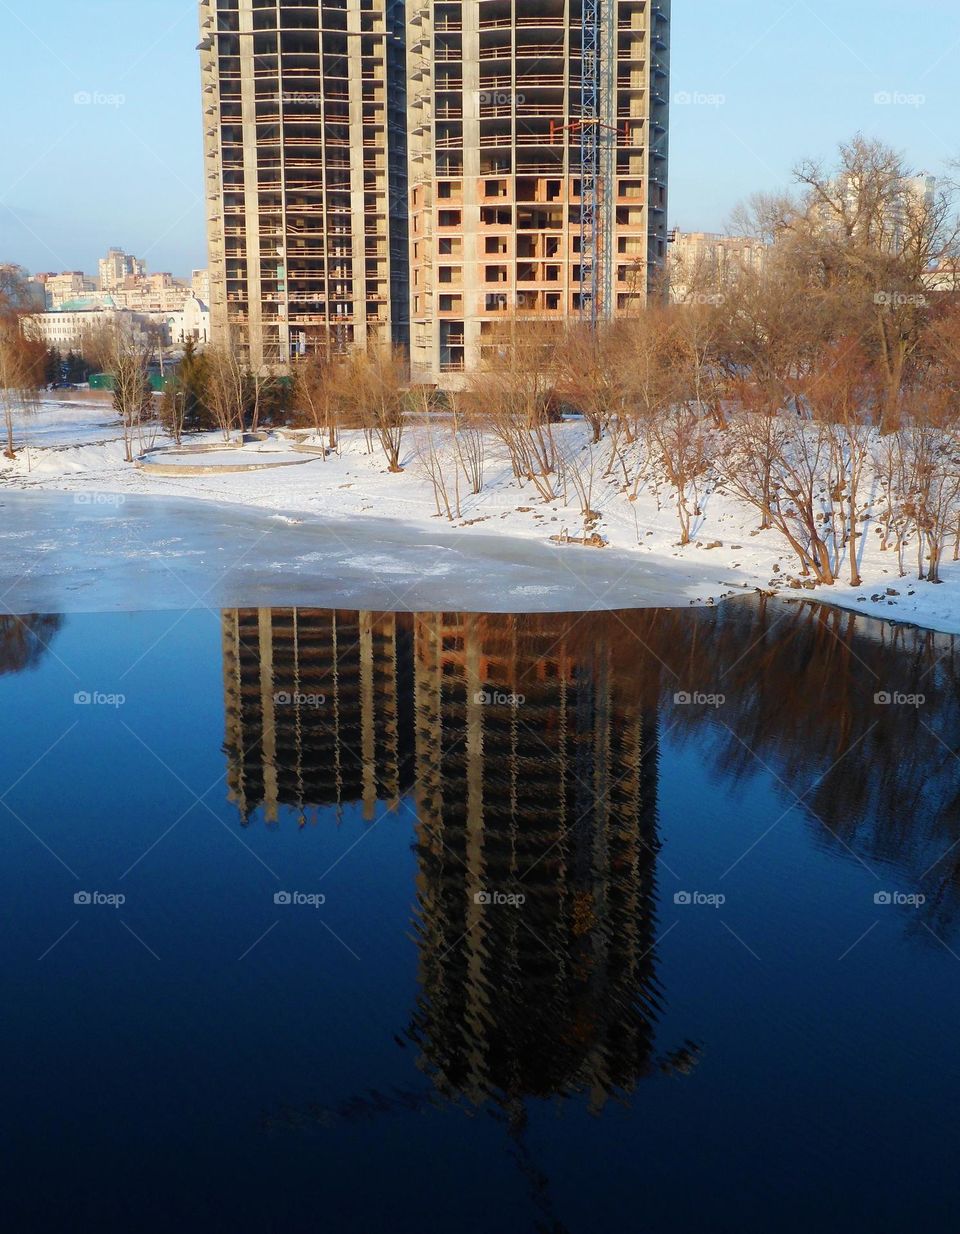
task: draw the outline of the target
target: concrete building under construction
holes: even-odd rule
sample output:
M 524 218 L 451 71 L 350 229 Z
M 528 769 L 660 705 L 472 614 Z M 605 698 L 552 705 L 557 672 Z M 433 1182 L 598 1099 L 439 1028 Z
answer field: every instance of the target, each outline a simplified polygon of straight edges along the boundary
M 409 351 L 413 379 L 451 386 L 495 344 L 502 323 L 609 318 L 640 310 L 666 257 L 670 0 L 326 0 L 316 3 L 277 0 L 201 0 L 201 46 L 213 336 L 248 347 L 252 363 L 282 363 L 313 351 L 342 352 L 352 346 L 391 343 Z

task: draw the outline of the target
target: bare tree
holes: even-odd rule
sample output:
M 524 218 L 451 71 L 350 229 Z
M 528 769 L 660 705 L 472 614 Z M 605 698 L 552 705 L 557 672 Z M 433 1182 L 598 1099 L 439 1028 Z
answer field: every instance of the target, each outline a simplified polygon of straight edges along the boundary
M 556 365 L 558 394 L 584 417 L 591 430 L 593 444 L 599 443 L 614 416 L 623 411 L 629 371 L 622 362 L 624 347 L 627 341 L 624 330 L 614 323 L 603 323 L 594 329 L 587 325 L 574 325 L 565 331 L 555 349 L 554 360 Z
M 206 372 L 205 399 L 209 412 L 226 442 L 230 442 L 234 434 L 242 438 L 249 401 L 249 388 L 245 364 L 238 350 L 228 344 L 208 347 L 205 352 Z
M 690 543 L 693 519 L 701 514 L 700 501 L 703 484 L 711 467 L 711 443 L 702 420 L 693 410 L 685 406 L 675 408 L 648 424 L 647 433 L 651 458 L 662 470 L 674 492 L 676 512 L 681 531 L 680 545 Z
M 565 490 L 568 483 L 573 490 L 578 501 L 583 522 L 584 541 L 588 539 L 600 515 L 593 507 L 593 496 L 597 477 L 599 461 L 594 448 L 594 443 L 589 443 L 581 450 L 572 452 L 560 460 L 560 474 Z
M 421 468 L 431 482 L 438 517 L 444 515 L 449 520 L 460 516 L 458 465 L 452 448 L 453 428 L 450 418 L 443 414 L 440 407 L 440 398 L 433 386 L 417 385 L 407 393 L 408 409 L 411 418 L 414 453 Z
M 34 406 L 44 378 L 46 351 L 42 344 L 24 334 L 25 319 L 22 313 L 14 309 L 0 307 L 0 399 L 3 405 L 6 441 L 5 456 L 10 459 L 15 458 L 16 450 L 14 421 L 16 412 Z
M 135 441 L 143 447 L 143 436 L 146 425 L 153 417 L 153 396 L 149 374 L 151 351 L 150 343 L 118 322 L 115 326 L 108 366 L 113 385 L 113 402 L 122 427 L 126 462 L 132 462 Z
M 555 329 L 544 330 L 536 323 L 505 323 L 486 362 L 471 375 L 465 394 L 467 408 L 488 424 L 507 449 L 515 477 L 521 482 L 531 482 L 545 501 L 554 500 L 558 456 L 551 422 L 557 403 L 556 368 L 555 357 L 558 337 Z
M 889 551 L 892 537 L 900 577 L 905 577 L 904 552 L 911 520 L 905 509 L 904 496 L 909 489 L 906 470 L 907 464 L 900 432 L 881 437 L 872 443 L 871 458 L 874 475 L 883 497 L 884 507 L 879 547 L 881 552 Z
M 903 508 L 916 532 L 918 578 L 935 584 L 941 582 L 940 566 L 949 538 L 955 534 L 960 510 L 960 447 L 933 422 L 917 418 L 908 426 L 902 427 L 898 433 L 904 458 L 904 479 Z
M 814 160 L 801 163 L 794 174 L 803 195 L 791 213 L 782 219 L 782 241 L 796 244 L 808 267 L 811 286 L 830 297 L 838 334 L 862 336 L 884 381 L 880 423 L 882 431 L 892 431 L 900 423 L 902 397 L 932 309 L 927 286 L 928 271 L 939 265 L 955 263 L 960 252 L 960 234 L 954 186 L 940 181 L 936 187 L 913 172 L 899 153 L 882 143 L 858 136 L 840 146 L 837 162 L 832 168 Z
M 15 456 L 14 418 L 16 410 L 24 410 L 34 405 L 45 375 L 46 347 L 32 336 L 30 301 L 25 272 L 12 266 L 2 266 L 0 270 L 0 398 L 3 404 L 6 442 L 5 455 L 12 460 Z
M 724 487 L 758 510 L 767 524 L 782 534 L 798 557 L 802 575 L 813 574 L 819 582 L 831 584 L 835 581 L 834 558 L 822 531 L 831 523 L 829 509 L 824 505 L 831 450 L 829 427 L 793 417 L 759 415 L 741 412 L 733 418 L 723 438 L 718 464 Z
M 830 427 L 833 470 L 830 483 L 832 501 L 831 509 L 839 518 L 839 526 L 834 526 L 834 542 L 837 561 L 842 547 L 847 545 L 851 586 L 859 586 L 858 527 L 861 485 L 870 454 L 870 419 L 876 405 L 876 376 L 862 347 L 857 339 L 842 339 L 821 350 L 807 368 L 804 391 L 807 404 L 815 417 Z
M 472 494 L 479 494 L 483 488 L 486 456 L 486 440 L 482 425 L 461 398 L 455 393 L 448 397 L 453 426 L 454 442 L 459 463 Z
M 339 430 L 342 400 L 342 365 L 323 353 L 313 353 L 295 363 L 293 374 L 293 398 L 295 408 L 310 421 L 318 438 L 322 440 L 325 434 L 328 448 L 337 451 L 339 443 Z
M 671 339 L 675 354 L 677 397 L 695 407 L 698 417 L 709 416 L 717 427 L 723 427 L 723 370 L 721 362 L 722 346 L 726 322 L 726 295 L 722 292 L 696 298 L 691 302 L 672 306 Z

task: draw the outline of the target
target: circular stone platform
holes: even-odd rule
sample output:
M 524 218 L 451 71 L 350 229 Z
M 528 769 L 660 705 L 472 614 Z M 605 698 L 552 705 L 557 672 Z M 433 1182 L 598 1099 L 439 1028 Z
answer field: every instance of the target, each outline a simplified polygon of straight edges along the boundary
M 146 452 L 137 461 L 137 468 L 146 474 L 174 477 L 214 474 L 226 474 L 269 469 L 305 464 L 316 460 L 321 455 L 302 451 L 290 446 L 266 450 L 262 445 L 242 445 L 238 443 L 219 443 L 215 444 L 189 444 L 180 446 L 162 447 Z

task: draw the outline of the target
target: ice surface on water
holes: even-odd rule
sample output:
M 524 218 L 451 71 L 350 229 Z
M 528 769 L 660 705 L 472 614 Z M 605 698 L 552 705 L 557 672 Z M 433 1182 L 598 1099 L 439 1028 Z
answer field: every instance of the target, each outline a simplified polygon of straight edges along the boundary
M 389 520 L 335 521 L 313 518 L 291 521 L 264 511 L 187 499 L 129 496 L 119 503 L 78 502 L 72 493 L 7 493 L 0 504 L 0 591 L 10 612 L 113 611 L 190 608 L 200 595 L 207 606 L 308 604 L 380 609 L 430 610 L 452 608 L 476 611 L 575 611 L 596 608 L 649 607 L 688 603 L 714 588 L 703 567 L 684 563 L 646 562 L 621 551 L 549 546 L 526 540 L 493 535 L 426 532 Z

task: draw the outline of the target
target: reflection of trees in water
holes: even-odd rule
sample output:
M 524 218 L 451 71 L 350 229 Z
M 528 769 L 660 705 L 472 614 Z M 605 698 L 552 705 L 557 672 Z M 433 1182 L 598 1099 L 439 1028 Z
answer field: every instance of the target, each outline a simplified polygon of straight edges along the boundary
M 845 855 L 851 849 L 872 867 L 890 863 L 927 895 L 929 910 L 946 926 L 960 903 L 960 847 L 948 852 L 960 837 L 960 766 L 953 752 L 960 749 L 960 701 L 956 639 L 903 626 L 891 626 L 811 603 L 788 605 L 760 602 L 683 615 L 684 621 L 663 613 L 643 632 L 649 646 L 679 677 L 664 673 L 662 722 L 676 741 L 692 743 L 719 775 L 737 782 L 772 772 L 785 784 L 785 807 L 795 792 L 824 843 Z M 674 690 L 724 693 L 726 704 L 717 710 L 671 705 Z M 926 697 L 922 705 L 876 703 L 876 694 Z
M 740 784 L 774 775 L 799 796 L 819 839 L 849 861 L 848 847 L 879 872 L 889 864 L 922 888 L 939 927 L 950 923 L 960 902 L 960 845 L 941 860 L 960 835 L 957 762 L 960 731 L 955 640 L 810 604 L 745 600 L 713 609 L 528 616 L 295 614 L 245 614 L 251 637 L 230 641 L 229 680 L 245 732 L 272 732 L 262 709 L 277 689 L 317 689 L 336 703 L 330 709 L 281 711 L 264 773 L 254 753 L 233 778 L 251 803 L 268 799 L 303 807 L 305 800 L 392 799 L 416 782 L 418 876 L 416 934 L 420 955 L 420 992 L 409 1030 L 437 1092 L 468 1107 L 485 1106 L 517 1133 L 528 1098 L 584 1094 L 592 1110 L 624 1096 L 653 1071 L 684 1074 L 697 1063 L 697 1046 L 686 1042 L 664 1057 L 654 1041 L 662 999 L 657 973 L 657 798 L 664 743 L 690 745 L 718 779 Z M 673 704 L 678 691 L 725 695 L 721 709 Z M 875 704 L 880 693 L 927 696 L 923 708 Z M 371 1104 L 377 1115 L 426 1098 L 377 1096 Z M 477 903 L 483 893 L 524 894 L 523 907 Z M 324 776 L 339 768 L 334 790 L 326 792 Z
M 63 615 L 30 614 L 25 616 L 0 615 L 0 675 L 22 672 L 37 667 L 47 650 L 50 642 L 63 625 Z

